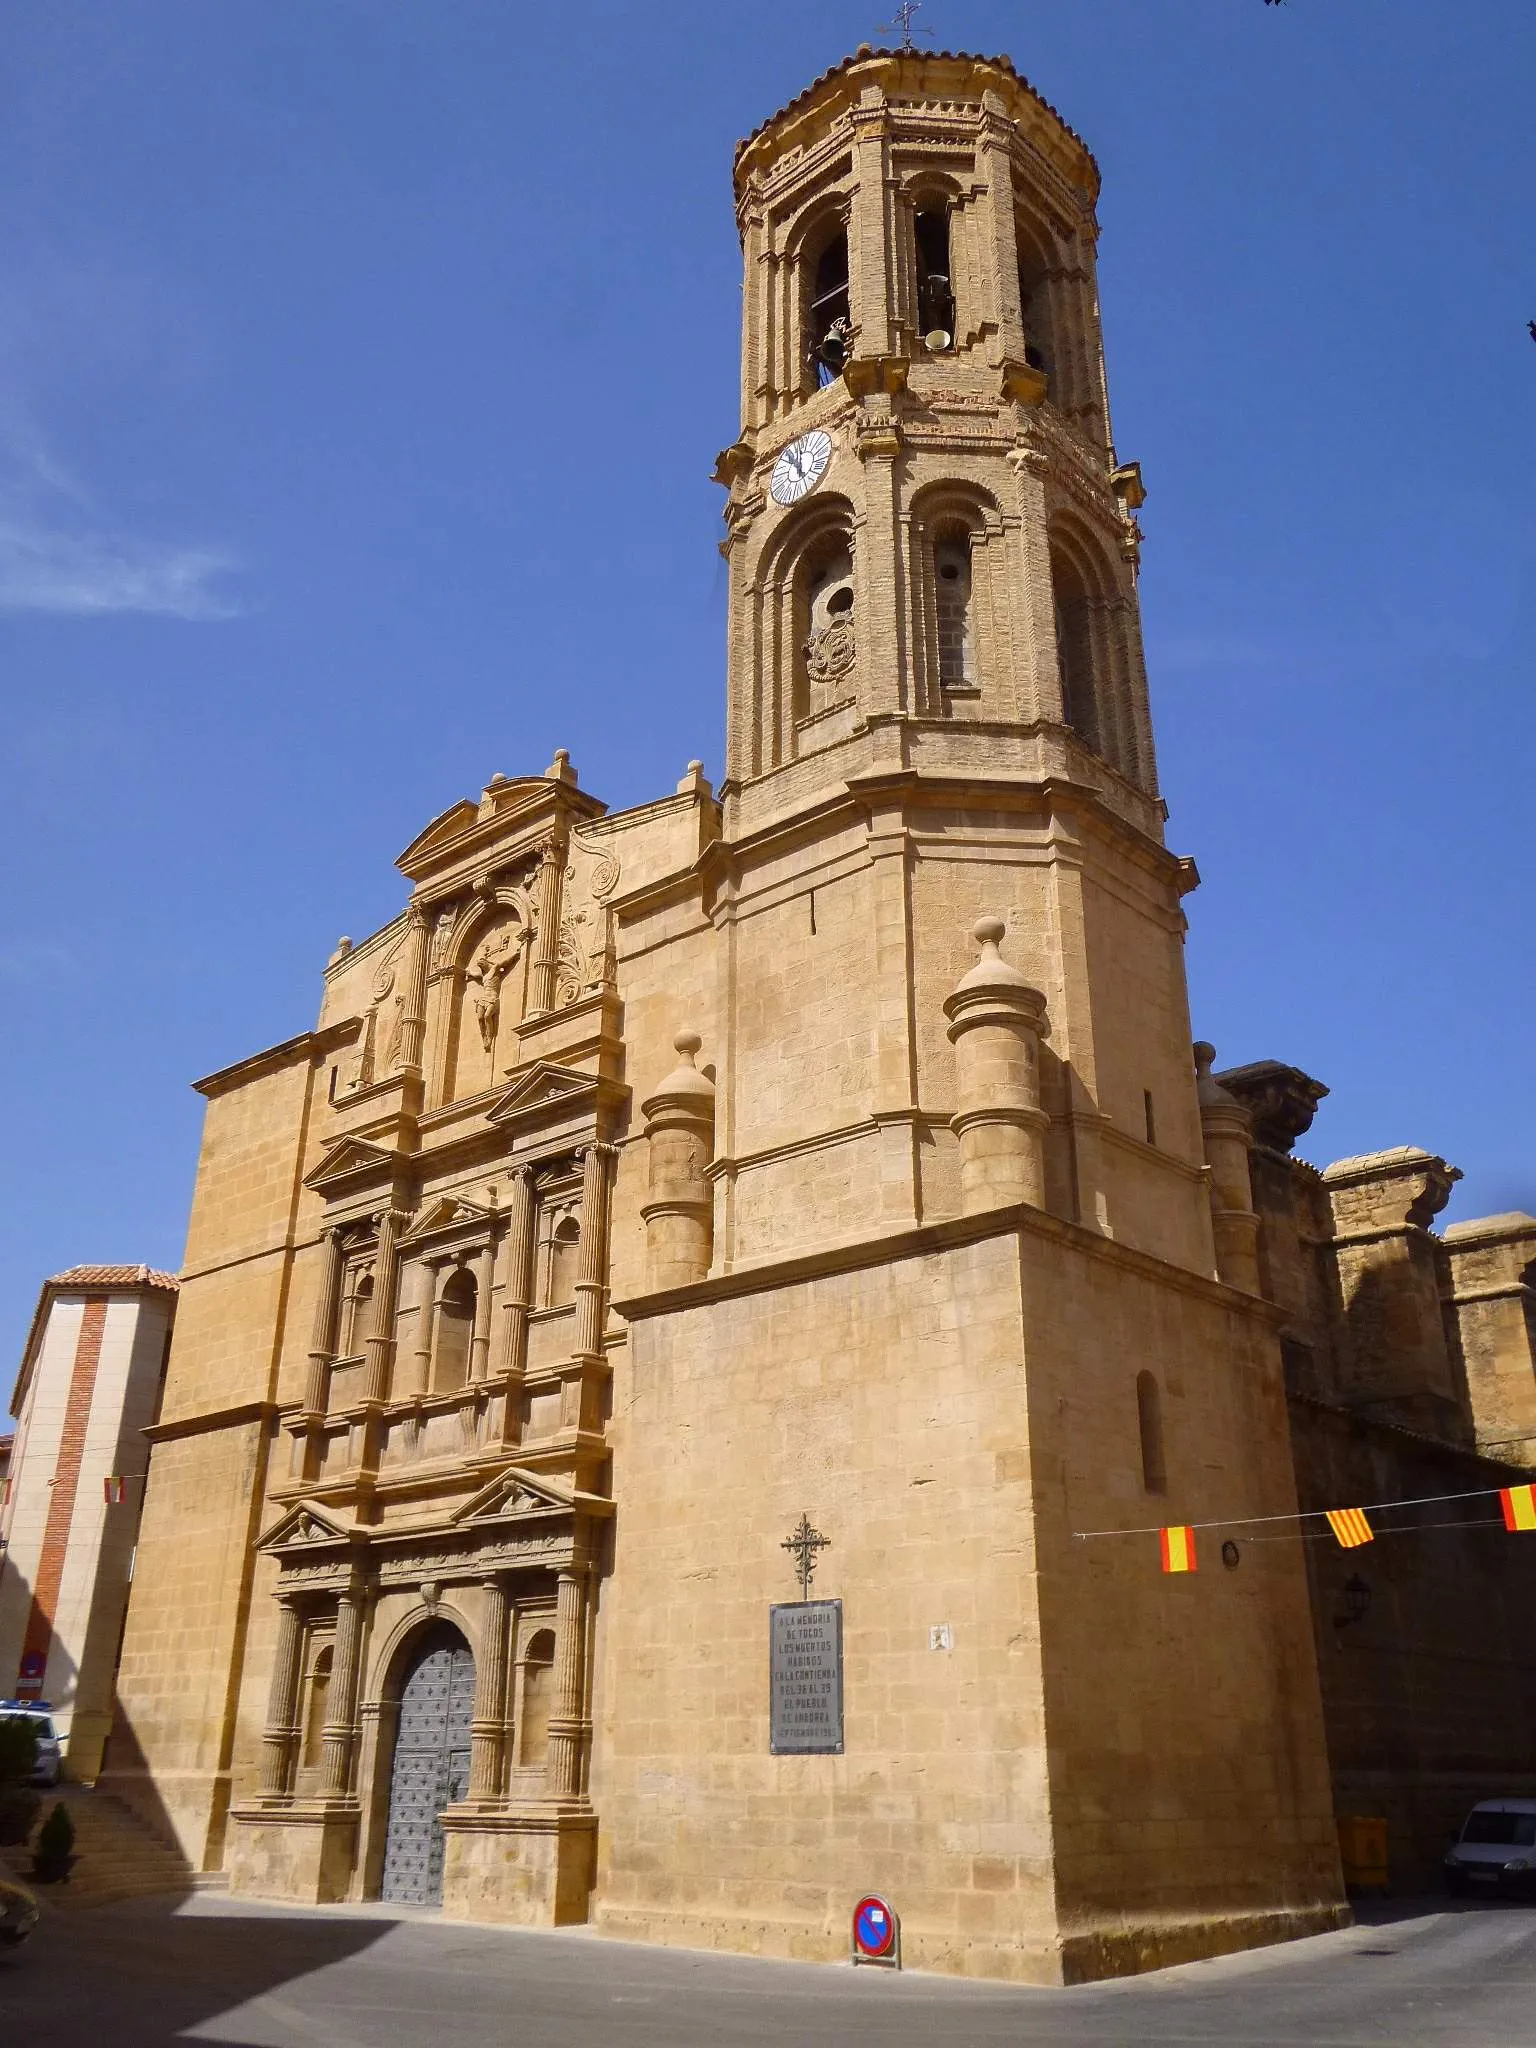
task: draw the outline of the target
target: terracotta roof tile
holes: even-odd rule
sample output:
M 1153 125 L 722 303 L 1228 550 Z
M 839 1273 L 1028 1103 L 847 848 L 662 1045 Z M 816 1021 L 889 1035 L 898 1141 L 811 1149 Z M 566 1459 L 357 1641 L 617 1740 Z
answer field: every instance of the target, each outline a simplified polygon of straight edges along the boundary
M 46 1285 L 53 1287 L 74 1287 L 123 1288 L 144 1287 L 174 1291 L 180 1286 L 176 1276 L 142 1265 L 105 1265 L 81 1264 L 53 1276 Z
M 1016 68 L 1006 55 L 988 57 L 976 53 L 962 52 L 875 48 L 865 45 L 817 77 L 798 95 L 759 124 L 750 135 L 738 142 L 735 153 L 737 158 L 768 128 L 812 98 L 828 81 L 857 64 L 878 59 L 909 57 L 915 62 L 936 61 L 982 63 L 991 65 L 1015 79 L 1088 155 L 1096 171 L 1097 165 L 1085 140 Z

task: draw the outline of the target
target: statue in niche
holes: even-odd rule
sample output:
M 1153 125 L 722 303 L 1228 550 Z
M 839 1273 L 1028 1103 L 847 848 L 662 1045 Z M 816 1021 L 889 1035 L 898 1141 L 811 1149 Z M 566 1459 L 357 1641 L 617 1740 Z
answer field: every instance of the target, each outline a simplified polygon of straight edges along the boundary
M 485 941 L 476 954 L 466 974 L 469 995 L 483 1047 L 487 1053 L 494 1052 L 500 1016 L 500 991 L 502 981 L 516 962 L 526 937 L 526 927 L 505 926 Z

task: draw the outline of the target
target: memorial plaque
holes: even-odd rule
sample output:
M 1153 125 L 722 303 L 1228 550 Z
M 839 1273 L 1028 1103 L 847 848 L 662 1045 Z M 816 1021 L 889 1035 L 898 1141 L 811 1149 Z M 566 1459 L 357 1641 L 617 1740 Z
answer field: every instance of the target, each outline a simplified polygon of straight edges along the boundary
M 770 1607 L 770 1669 L 771 1751 L 775 1754 L 841 1754 L 843 1750 L 842 1617 L 840 1600 L 817 1600 Z

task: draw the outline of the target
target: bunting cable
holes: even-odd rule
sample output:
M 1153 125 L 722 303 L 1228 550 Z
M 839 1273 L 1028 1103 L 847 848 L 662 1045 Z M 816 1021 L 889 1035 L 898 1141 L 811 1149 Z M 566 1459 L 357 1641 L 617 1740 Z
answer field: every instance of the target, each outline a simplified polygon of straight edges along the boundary
M 1288 1521 L 1325 1520 L 1333 1510 L 1312 1510 L 1262 1516 L 1220 1518 L 1184 1526 L 1198 1530 L 1237 1527 L 1252 1527 Z M 1363 1504 L 1359 1511 L 1365 1513 L 1377 1512 L 1392 1508 L 1443 1503 L 1453 1501 L 1495 1497 L 1507 1490 L 1494 1487 L 1453 1493 Z M 1071 1532 L 1076 1540 L 1123 1536 L 1161 1535 L 1163 1524 L 1134 1528 Z

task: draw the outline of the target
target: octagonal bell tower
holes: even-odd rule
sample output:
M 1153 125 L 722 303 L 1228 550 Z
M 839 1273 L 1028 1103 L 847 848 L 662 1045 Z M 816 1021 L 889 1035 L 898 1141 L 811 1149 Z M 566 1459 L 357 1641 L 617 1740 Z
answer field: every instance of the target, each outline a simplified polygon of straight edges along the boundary
M 1118 464 L 1111 439 L 1095 274 L 1097 168 L 1086 146 L 1004 58 L 864 50 L 822 78 L 737 148 L 734 183 L 744 260 L 741 436 L 721 457 L 731 571 L 726 829 L 747 829 L 812 800 L 830 783 L 875 770 L 992 771 L 1082 780 L 1141 831 L 1161 830 L 1136 591 L 1138 470 Z

